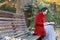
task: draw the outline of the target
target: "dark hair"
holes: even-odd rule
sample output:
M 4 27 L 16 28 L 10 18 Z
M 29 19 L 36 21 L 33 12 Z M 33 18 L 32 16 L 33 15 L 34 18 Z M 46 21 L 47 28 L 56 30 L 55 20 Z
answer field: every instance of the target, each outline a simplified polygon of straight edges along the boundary
M 47 7 L 43 7 L 42 9 L 37 12 L 43 11 L 43 12 L 47 10 L 49 11 Z

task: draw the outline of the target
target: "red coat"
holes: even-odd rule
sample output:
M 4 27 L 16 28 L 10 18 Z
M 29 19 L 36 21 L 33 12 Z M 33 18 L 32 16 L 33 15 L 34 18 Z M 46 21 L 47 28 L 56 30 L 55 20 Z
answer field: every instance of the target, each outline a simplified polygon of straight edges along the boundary
M 45 19 L 45 14 L 44 16 L 42 12 L 38 12 L 35 16 L 34 21 L 34 34 L 36 34 L 42 37 L 42 39 L 45 35 L 44 25 Z

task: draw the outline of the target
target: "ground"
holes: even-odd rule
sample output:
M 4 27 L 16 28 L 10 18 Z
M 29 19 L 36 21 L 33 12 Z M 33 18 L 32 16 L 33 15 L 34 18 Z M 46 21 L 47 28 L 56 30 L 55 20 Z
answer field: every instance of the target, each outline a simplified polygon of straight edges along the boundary
M 58 28 L 54 31 L 56 32 L 56 36 L 57 40 L 60 40 L 60 28 Z

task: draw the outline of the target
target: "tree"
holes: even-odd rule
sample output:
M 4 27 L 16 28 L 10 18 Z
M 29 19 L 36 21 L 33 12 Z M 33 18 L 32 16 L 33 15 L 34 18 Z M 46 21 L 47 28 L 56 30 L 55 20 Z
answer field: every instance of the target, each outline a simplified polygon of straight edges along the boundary
M 19 13 L 25 15 L 25 18 L 27 26 L 27 28 L 29 24 L 28 20 L 29 21 L 27 18 L 27 14 L 28 16 L 27 12 L 23 12 L 25 11 L 23 10 L 25 5 L 31 2 L 31 0 L 17 0 L 16 11 L 16 13 Z M 30 9 L 29 12 L 31 12 Z
M 30 2 L 32 0 L 17 0 L 17 1 L 16 5 L 17 3 L 16 8 L 16 13 L 22 13 L 22 9 L 25 4 Z

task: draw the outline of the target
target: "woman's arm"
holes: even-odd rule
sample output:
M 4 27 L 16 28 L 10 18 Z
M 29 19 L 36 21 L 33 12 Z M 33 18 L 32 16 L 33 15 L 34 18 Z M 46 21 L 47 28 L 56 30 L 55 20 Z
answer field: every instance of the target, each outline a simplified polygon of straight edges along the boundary
M 42 16 L 38 14 L 36 16 L 35 14 L 35 19 L 34 20 L 36 25 L 44 25 L 44 23 L 43 16 Z

